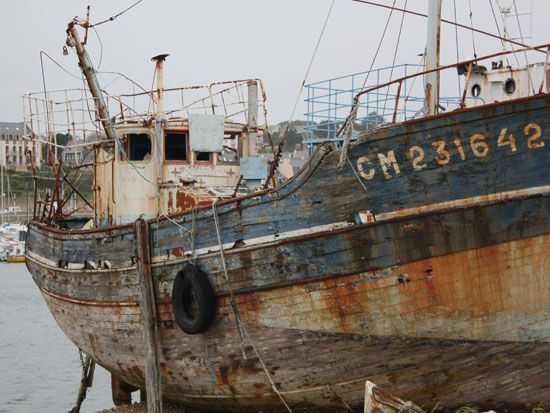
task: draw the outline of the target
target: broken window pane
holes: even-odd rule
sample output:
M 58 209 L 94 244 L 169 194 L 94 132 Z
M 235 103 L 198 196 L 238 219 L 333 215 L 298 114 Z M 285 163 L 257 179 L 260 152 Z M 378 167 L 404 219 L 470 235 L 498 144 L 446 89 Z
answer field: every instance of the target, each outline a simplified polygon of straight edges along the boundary
M 211 152 L 196 152 L 195 159 L 195 160 L 201 162 L 211 162 Z
M 187 161 L 187 135 L 182 132 L 166 132 L 165 137 L 164 146 L 165 160 L 170 160 Z
M 222 152 L 217 152 L 217 159 L 219 164 L 228 163 L 232 164 L 234 163 L 238 163 L 239 156 L 238 151 L 238 139 L 236 134 L 226 134 L 224 138 L 224 142 Z
M 129 160 L 134 161 L 140 161 L 144 160 L 147 155 L 151 154 L 151 141 L 148 135 L 144 133 L 140 133 L 138 134 L 130 134 L 126 135 L 127 141 L 125 147 L 126 147 Z

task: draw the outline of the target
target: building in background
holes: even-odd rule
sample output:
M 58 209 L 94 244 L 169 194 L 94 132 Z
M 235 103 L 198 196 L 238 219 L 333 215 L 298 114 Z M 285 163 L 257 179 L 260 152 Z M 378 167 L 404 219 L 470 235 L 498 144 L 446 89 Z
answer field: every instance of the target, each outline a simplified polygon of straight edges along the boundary
M 32 151 L 32 145 L 31 141 L 24 137 L 25 134 L 23 122 L 0 122 L 0 164 L 5 168 L 20 171 L 26 171 L 31 169 L 31 160 L 27 155 L 27 151 L 31 151 L 34 155 L 34 161 L 36 166 L 40 168 L 41 158 L 40 144 L 35 141 L 35 150 Z
M 62 159 L 63 165 L 68 166 L 80 166 L 89 163 L 93 163 L 93 143 L 86 144 L 80 141 L 76 140 L 72 137 L 70 137 L 62 152 Z

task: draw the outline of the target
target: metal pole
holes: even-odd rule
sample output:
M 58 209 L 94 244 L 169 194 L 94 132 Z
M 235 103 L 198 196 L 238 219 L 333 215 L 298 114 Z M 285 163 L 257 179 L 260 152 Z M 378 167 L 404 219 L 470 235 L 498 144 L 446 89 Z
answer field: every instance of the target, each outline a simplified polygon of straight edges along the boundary
M 257 156 L 257 140 L 259 139 L 258 126 L 258 84 L 256 80 L 251 80 L 247 82 L 247 104 L 248 108 L 247 119 L 247 127 L 248 125 L 246 144 L 246 154 L 243 150 L 243 156 Z
M 163 68 L 164 62 L 169 55 L 167 54 L 162 54 L 156 56 L 151 59 L 156 62 L 155 71 L 157 90 L 156 118 L 159 122 L 163 117 L 163 96 L 164 92 L 163 81 Z
M 439 67 L 440 57 L 440 37 L 441 15 L 441 0 L 429 0 L 428 22 L 427 35 L 426 62 L 426 70 L 431 70 Z M 436 114 L 439 101 L 439 83 L 440 75 L 439 71 L 434 71 L 426 75 L 425 93 L 426 99 L 425 111 L 427 116 Z
M 28 186 L 28 182 L 25 182 L 26 203 L 26 223 L 28 224 L 30 220 L 29 215 L 29 199 Z
M 112 140 L 116 140 L 116 133 L 110 121 L 109 113 L 98 82 L 89 57 L 79 37 L 75 22 L 71 22 L 68 26 L 67 33 L 72 44 L 76 49 L 82 71 L 87 81 L 89 89 L 94 98 L 94 102 L 102 124 L 108 139 Z

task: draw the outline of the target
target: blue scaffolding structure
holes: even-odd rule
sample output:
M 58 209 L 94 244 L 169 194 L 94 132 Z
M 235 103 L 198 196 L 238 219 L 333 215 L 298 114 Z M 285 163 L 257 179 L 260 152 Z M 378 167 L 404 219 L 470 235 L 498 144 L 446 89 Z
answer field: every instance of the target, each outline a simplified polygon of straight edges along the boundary
M 344 140 L 344 136 L 336 136 L 337 132 L 349 114 L 352 107 L 354 96 L 361 91 L 387 82 L 391 79 L 397 79 L 423 70 L 425 66 L 414 64 L 402 64 L 352 74 L 312 83 L 306 85 L 307 95 L 305 101 L 307 105 L 306 120 L 306 136 L 303 144 L 309 145 L 311 149 L 318 143 L 330 141 L 338 143 Z M 422 116 L 424 112 L 423 78 L 419 76 L 403 81 L 398 101 L 396 106 L 397 83 L 385 88 L 377 89 L 362 96 L 356 118 L 352 139 L 356 138 L 364 131 L 392 122 L 395 113 L 396 121 L 402 121 Z M 449 107 L 460 103 L 460 97 L 440 97 L 440 106 Z

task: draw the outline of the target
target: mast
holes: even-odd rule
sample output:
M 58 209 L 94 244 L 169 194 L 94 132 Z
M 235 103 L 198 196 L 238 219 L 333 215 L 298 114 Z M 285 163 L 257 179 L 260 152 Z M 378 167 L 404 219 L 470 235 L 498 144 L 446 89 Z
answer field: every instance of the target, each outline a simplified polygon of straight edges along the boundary
M 67 42 L 68 45 L 76 48 L 77 54 L 81 69 L 87 81 L 91 93 L 94 98 L 94 103 L 104 130 L 109 140 L 116 140 L 116 134 L 110 120 L 109 113 L 98 82 L 90 59 L 81 41 L 76 27 L 78 23 L 73 21 L 69 23 L 67 30 L 68 37 Z M 87 22 L 82 24 L 87 25 Z
M 426 64 L 426 70 L 437 69 L 440 65 L 440 39 L 441 17 L 441 8 L 442 0 L 429 0 L 427 39 L 426 56 L 425 60 Z M 426 116 L 432 115 L 437 113 L 439 101 L 439 91 L 440 73 L 437 71 L 425 75 L 425 91 L 426 103 L 425 112 Z

